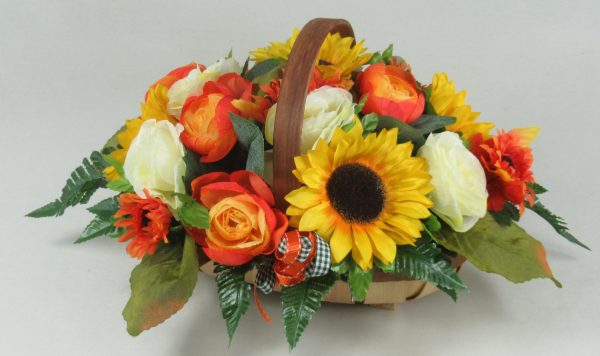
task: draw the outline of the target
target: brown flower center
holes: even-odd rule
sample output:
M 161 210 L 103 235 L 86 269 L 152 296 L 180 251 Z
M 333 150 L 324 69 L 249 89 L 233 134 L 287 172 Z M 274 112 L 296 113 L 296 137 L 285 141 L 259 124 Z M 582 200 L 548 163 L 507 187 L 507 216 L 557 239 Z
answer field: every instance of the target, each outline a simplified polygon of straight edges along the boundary
M 333 207 L 346 221 L 351 222 L 365 224 L 370 223 L 376 219 L 383 210 L 386 198 L 384 184 L 380 177 L 371 169 L 361 164 L 355 163 L 350 163 L 338 167 L 331 175 L 326 185 L 326 189 L 328 197 Z

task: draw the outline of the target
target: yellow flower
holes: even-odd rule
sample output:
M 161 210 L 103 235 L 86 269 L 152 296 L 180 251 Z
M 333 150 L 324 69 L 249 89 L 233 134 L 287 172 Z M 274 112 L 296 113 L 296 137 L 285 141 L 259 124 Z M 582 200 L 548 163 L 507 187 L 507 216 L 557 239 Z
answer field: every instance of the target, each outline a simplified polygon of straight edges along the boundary
M 364 270 L 372 269 L 374 255 L 385 265 L 394 261 L 396 254 L 396 245 L 414 245 L 417 238 L 421 237 L 422 225 L 420 220 L 430 216 L 431 200 L 426 196 L 433 190 L 425 159 L 411 156 L 413 147 L 412 143 L 397 144 L 398 129 L 383 130 L 378 134 L 373 133 L 364 138 L 362 125 L 357 121 L 354 127 L 348 134 L 338 128 L 329 144 L 322 140 L 318 141 L 316 147 L 305 155 L 296 157 L 294 174 L 303 186 L 289 193 L 285 199 L 291 204 L 286 212 L 290 217 L 290 225 L 304 231 L 315 231 L 330 243 L 334 263 L 340 263 L 351 251 L 353 260 Z
M 156 119 L 157 121 L 164 120 L 168 120 L 175 125 L 178 121 L 168 113 L 167 107 L 169 100 L 168 95 L 168 88 L 161 84 L 156 84 L 148 90 L 145 102 L 141 104 L 141 117 L 143 121 L 150 119 Z
M 325 78 L 329 78 L 334 76 L 339 75 L 344 79 L 350 78 L 352 72 L 358 69 L 369 61 L 372 57 L 372 53 L 366 53 L 367 48 L 364 47 L 364 40 L 358 43 L 353 45 L 354 38 L 350 37 L 343 37 L 338 33 L 333 34 L 328 34 L 320 50 L 316 64 L 319 69 Z M 268 59 L 277 58 L 287 60 L 299 33 L 299 29 L 295 29 L 291 37 L 285 42 L 273 42 L 268 47 L 260 48 L 250 52 L 255 62 L 261 62 Z
M 116 134 L 117 138 L 119 149 L 113 151 L 110 155 L 122 164 L 124 164 L 127 153 L 132 142 L 139 132 L 139 131 L 144 120 L 140 118 L 134 118 L 136 119 L 127 120 L 124 127 Z M 121 178 L 116 170 L 112 165 L 104 170 L 104 174 L 108 180 L 112 181 Z
M 466 91 L 462 91 L 457 94 L 453 81 L 450 81 L 446 73 L 436 73 L 432 79 L 430 102 L 434 109 L 438 115 L 455 117 L 457 122 L 445 128 L 450 131 L 462 133 L 462 137 L 468 140 L 477 133 L 481 133 L 484 137 L 488 137 L 489 131 L 496 126 L 492 123 L 482 122 L 475 122 L 480 113 L 471 111 L 471 106 L 465 103 Z

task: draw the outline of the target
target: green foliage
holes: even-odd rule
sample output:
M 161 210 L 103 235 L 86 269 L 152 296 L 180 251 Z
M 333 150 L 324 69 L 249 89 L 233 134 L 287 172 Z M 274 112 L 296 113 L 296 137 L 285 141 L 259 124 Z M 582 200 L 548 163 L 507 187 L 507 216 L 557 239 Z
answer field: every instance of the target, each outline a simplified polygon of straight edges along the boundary
M 125 178 L 121 178 L 110 182 L 109 181 L 107 185 L 106 183 L 106 188 L 120 193 L 133 192 L 133 188 L 129 181 Z
M 432 90 L 432 86 L 430 85 L 423 89 L 423 93 L 425 98 L 425 104 L 426 102 L 425 109 L 425 114 L 430 115 L 437 115 L 436 111 L 430 101 Z
M 413 152 L 417 150 L 425 143 L 425 139 L 419 130 L 407 124 L 402 121 L 392 117 L 382 115 L 378 117 L 379 119 L 378 129 L 387 129 L 398 128 L 398 143 L 412 142 L 414 146 Z
M 586 249 L 590 251 L 590 248 L 576 238 L 571 234 L 567 225 L 563 218 L 554 214 L 545 207 L 540 201 L 536 201 L 533 206 L 526 205 L 528 208 L 533 211 L 549 223 L 557 233 L 569 241 Z
M 291 350 L 295 347 L 299 339 L 315 312 L 320 308 L 323 297 L 327 295 L 333 286 L 336 280 L 334 272 L 321 277 L 310 278 L 300 283 L 290 287 L 282 287 L 281 295 L 283 320 L 285 330 L 288 343 Z
M 545 193 L 548 191 L 546 188 L 535 182 L 531 183 L 527 183 L 527 186 L 532 189 L 535 194 L 537 195 Z
M 346 259 L 341 262 L 336 264 L 332 264 L 330 268 L 330 269 L 338 275 L 343 275 L 349 273 L 350 265 L 349 259 Z
M 124 169 L 122 164 L 116 159 L 113 157 L 109 155 L 104 155 L 103 157 L 106 162 L 111 166 L 114 167 L 117 172 L 121 177 L 125 177 Z
M 195 240 L 186 235 L 184 243 L 178 243 L 174 241 L 168 244 L 161 244 L 154 255 L 146 255 L 140 264 L 133 269 L 130 280 L 131 286 L 131 296 L 123 311 L 123 316 L 127 323 L 127 330 L 130 335 L 135 336 L 163 322 L 183 307 L 191 295 L 196 284 L 199 265 Z
M 371 269 L 367 271 L 362 270 L 353 260 L 349 260 L 349 269 L 348 282 L 353 300 L 355 301 L 362 302 L 365 300 L 367 293 L 372 281 L 373 275 L 373 270 Z
M 60 198 L 28 214 L 27 216 L 35 218 L 56 216 L 57 217 L 63 215 L 66 209 L 81 204 L 86 204 L 97 190 L 106 186 L 106 182 L 103 171 L 107 166 L 107 163 L 99 152 L 95 151 L 91 154 L 90 159 L 84 159 L 81 166 L 77 167 L 71 174 L 64 187 Z
M 520 214 L 518 208 L 509 202 L 506 202 L 503 210 L 499 212 L 489 211 L 490 215 L 501 225 L 509 226 L 513 221 L 518 222 L 520 219 Z
M 393 45 L 391 44 L 382 52 L 378 51 L 374 53 L 368 63 L 369 64 L 383 63 L 387 64 L 391 63 L 393 56 Z
M 434 284 L 441 290 L 445 292 L 456 300 L 456 290 L 467 291 L 468 289 L 448 260 L 443 256 L 440 248 L 428 237 L 421 237 L 415 246 L 398 246 L 395 262 L 386 266 L 380 266 L 383 272 L 387 273 L 398 274 L 409 277 L 416 280 L 421 280 L 428 281 Z
M 379 123 L 379 119 L 377 115 L 373 113 L 371 113 L 366 115 L 362 118 L 361 123 L 363 127 L 363 136 L 366 136 L 376 130 Z
M 76 244 L 91 240 L 91 239 L 102 236 L 117 237 L 122 234 L 122 229 L 115 227 L 114 224 L 117 220 L 114 216 L 119 209 L 119 205 L 117 197 L 113 197 L 103 200 L 87 210 L 95 215 L 94 219 L 87 226 L 80 236 L 75 242 Z
M 261 62 L 254 65 L 245 75 L 245 79 L 249 80 L 258 84 L 267 84 L 273 79 L 277 76 L 278 72 L 284 64 L 283 60 L 277 58 L 273 58 Z
M 358 104 L 355 105 L 354 108 L 355 115 L 358 115 L 362 110 L 368 98 L 369 94 L 367 93 L 363 95 Z
M 208 209 L 195 201 L 192 197 L 185 194 L 174 194 L 183 204 L 178 210 L 178 214 L 183 224 L 189 227 L 203 229 L 207 229 L 209 226 L 209 218 Z
M 429 232 L 436 232 L 440 230 L 441 228 L 441 224 L 437 217 L 433 214 L 432 213 L 429 217 L 424 220 L 423 219 L 423 223 Z
M 489 215 L 483 218 L 471 229 L 464 233 L 458 233 L 446 227 L 433 235 L 435 241 L 448 249 L 464 256 L 476 267 L 483 271 L 498 274 L 515 283 L 520 283 L 536 278 L 551 278 L 557 286 L 560 286 L 553 276 L 546 259 L 546 253 L 542 244 L 529 235 L 514 222 L 507 226 L 501 225 Z
M 419 130 L 420 133 L 424 136 L 426 136 L 433 132 L 440 130 L 456 122 L 456 120 L 454 117 L 444 116 L 430 115 L 426 114 L 421 116 L 409 125 Z
M 234 267 L 222 266 L 217 275 L 216 280 L 222 315 L 225 320 L 229 337 L 231 342 L 241 318 L 248 310 L 252 286 L 251 284 L 245 282 L 244 278 L 246 271 L 246 267 Z
M 259 127 L 245 119 L 230 112 L 230 118 L 237 136 L 238 142 L 247 153 L 246 167 L 245 169 L 256 173 L 261 176 L 264 174 L 264 137 Z

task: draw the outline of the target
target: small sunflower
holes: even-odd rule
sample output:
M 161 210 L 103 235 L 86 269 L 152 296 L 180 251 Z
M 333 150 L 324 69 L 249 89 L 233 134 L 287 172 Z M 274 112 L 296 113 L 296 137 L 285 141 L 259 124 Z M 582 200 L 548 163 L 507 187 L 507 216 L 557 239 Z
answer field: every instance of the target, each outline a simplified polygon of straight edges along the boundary
M 397 144 L 398 129 L 383 130 L 378 134 L 373 133 L 364 138 L 362 125 L 358 121 L 349 133 L 337 129 L 330 143 L 319 140 L 315 148 L 305 155 L 296 157 L 294 174 L 304 185 L 285 196 L 290 205 L 287 211 L 291 225 L 303 231 L 316 231 L 330 243 L 334 262 L 339 263 L 351 252 L 354 260 L 363 270 L 372 269 L 374 255 L 385 265 L 394 261 L 396 254 L 396 245 L 413 245 L 423 230 L 421 220 L 430 216 L 431 200 L 426 196 L 433 190 L 425 159 L 411 156 L 413 147 L 412 143 Z
M 457 94 L 453 81 L 450 81 L 446 73 L 436 73 L 432 79 L 430 101 L 434 109 L 438 115 L 455 117 L 457 122 L 445 128 L 450 131 L 462 133 L 462 137 L 468 140 L 476 134 L 481 133 L 484 137 L 488 137 L 489 131 L 496 125 L 486 122 L 475 122 L 480 113 L 471 111 L 471 106 L 465 103 L 466 91 L 462 91 Z
M 368 62 L 372 58 L 372 53 L 366 53 L 367 49 L 364 46 L 364 40 L 354 44 L 354 37 L 343 37 L 338 33 L 333 34 L 328 34 L 320 50 L 316 64 L 319 69 L 325 78 L 332 77 L 338 75 L 345 79 L 350 78 L 352 72 L 358 69 Z M 299 29 L 295 29 L 291 37 L 285 42 L 273 42 L 268 47 L 260 48 L 250 52 L 254 61 L 258 63 L 268 59 L 277 58 L 287 60 L 299 33 Z

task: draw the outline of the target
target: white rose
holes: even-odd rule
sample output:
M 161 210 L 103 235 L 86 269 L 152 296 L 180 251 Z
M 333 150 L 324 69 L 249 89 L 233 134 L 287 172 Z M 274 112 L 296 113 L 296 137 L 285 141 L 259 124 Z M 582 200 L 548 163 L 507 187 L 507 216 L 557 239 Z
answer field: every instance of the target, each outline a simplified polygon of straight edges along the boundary
M 202 94 L 202 90 L 205 84 L 209 81 L 215 81 L 221 76 L 228 73 L 241 73 L 242 68 L 238 62 L 233 58 L 225 58 L 220 60 L 208 67 L 203 71 L 198 67 L 189 72 L 187 76 L 173 83 L 167 92 L 168 100 L 167 109 L 168 113 L 176 118 L 180 117 L 182 108 L 186 100 L 191 96 Z
M 434 204 L 432 210 L 454 230 L 458 232 L 465 232 L 474 226 L 476 222 L 486 214 L 488 193 L 486 189 L 486 179 L 484 171 L 478 159 L 466 149 L 457 133 L 450 132 L 445 132 L 438 134 L 430 134 L 426 142 L 418 151 L 418 156 L 424 157 L 428 161 L 429 172 L 432 177 L 431 183 L 434 187 L 431 198 Z
M 183 179 L 186 169 L 184 159 L 185 151 L 179 137 L 184 127 L 180 125 L 175 126 L 166 120 L 158 121 L 152 119 L 144 122 L 137 136 L 132 142 L 127 154 L 124 165 L 125 175 L 138 195 L 145 198 L 144 189 L 147 189 L 152 196 L 161 198 L 167 205 L 176 210 L 180 204 L 178 200 L 172 196 L 172 193 L 185 193 L 185 187 Z
M 304 154 L 315 146 L 318 139 L 321 138 L 328 142 L 330 141 L 336 128 L 343 126 L 352 122 L 354 117 L 354 106 L 351 93 L 344 89 L 326 86 L 323 86 L 309 93 L 306 100 L 302 130 L 301 145 L 301 153 Z M 271 144 L 273 144 L 273 137 L 276 108 L 276 104 L 269 109 L 266 119 L 265 126 L 265 138 Z

